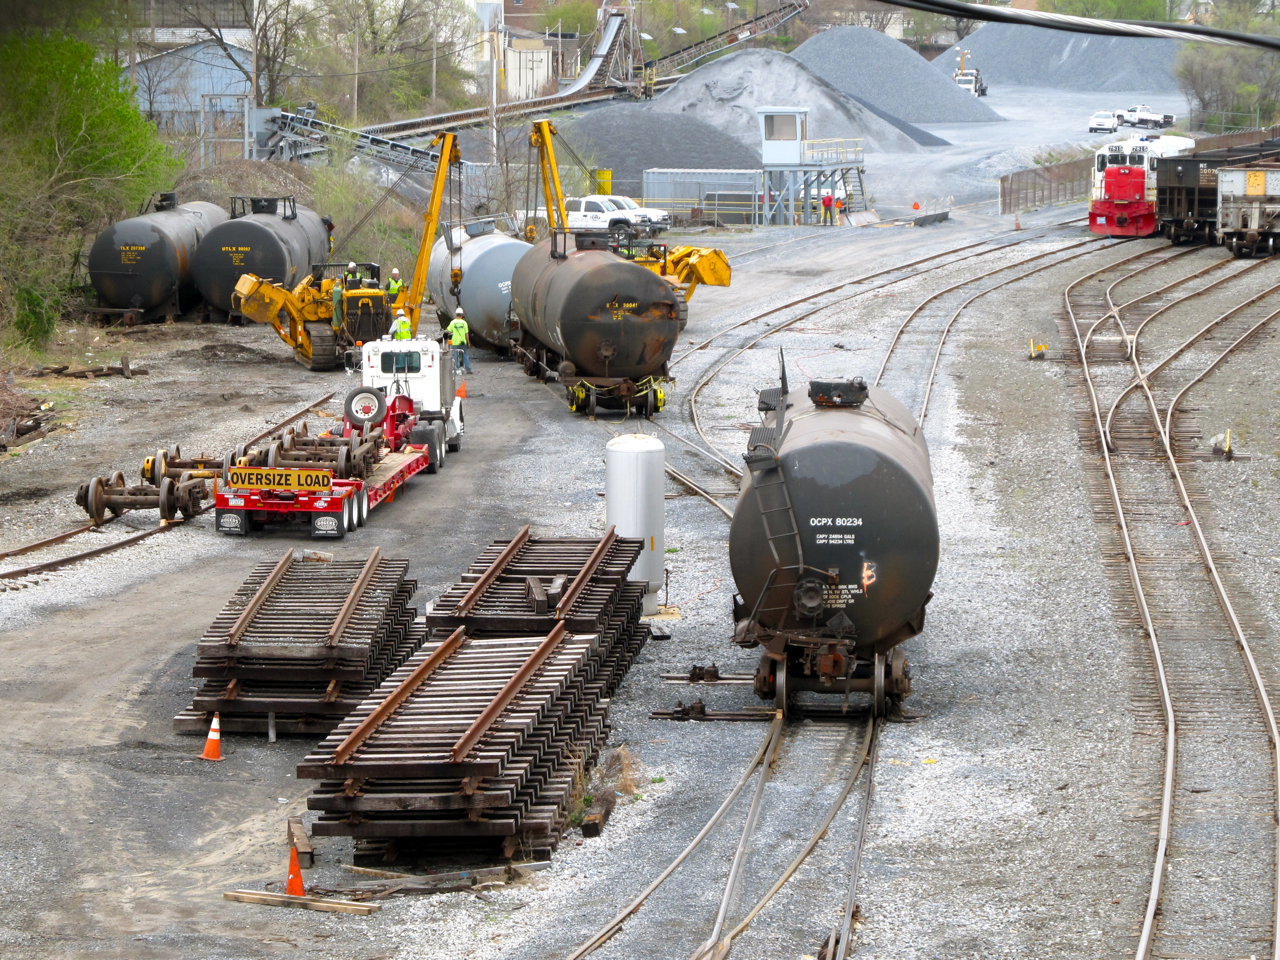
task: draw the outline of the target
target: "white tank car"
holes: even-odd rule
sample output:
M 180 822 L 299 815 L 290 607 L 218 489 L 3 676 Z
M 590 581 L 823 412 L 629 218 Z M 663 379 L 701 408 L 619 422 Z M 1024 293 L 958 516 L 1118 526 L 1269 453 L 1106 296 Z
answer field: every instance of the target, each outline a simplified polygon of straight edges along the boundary
M 451 228 L 433 245 L 428 263 L 427 288 L 438 310 L 443 325 L 447 325 L 459 303 L 463 307 L 473 338 L 495 348 L 504 348 L 520 335 L 518 323 L 508 321 L 511 280 L 515 265 L 531 247 L 526 242 L 497 231 L 492 220 Z M 452 272 L 461 268 L 462 276 L 456 297 L 453 292 Z

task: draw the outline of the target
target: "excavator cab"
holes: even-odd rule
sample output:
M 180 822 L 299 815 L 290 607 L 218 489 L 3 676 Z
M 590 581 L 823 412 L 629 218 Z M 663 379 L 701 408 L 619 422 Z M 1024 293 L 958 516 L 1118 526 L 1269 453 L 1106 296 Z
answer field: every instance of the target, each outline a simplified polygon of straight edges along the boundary
M 390 330 L 391 317 L 385 291 L 380 287 L 381 269 L 379 264 L 370 262 L 357 263 L 355 276 L 347 276 L 345 262 L 312 264 L 312 287 L 318 287 L 321 298 L 327 297 L 333 306 L 332 321 L 341 343 L 351 344 L 379 339 Z

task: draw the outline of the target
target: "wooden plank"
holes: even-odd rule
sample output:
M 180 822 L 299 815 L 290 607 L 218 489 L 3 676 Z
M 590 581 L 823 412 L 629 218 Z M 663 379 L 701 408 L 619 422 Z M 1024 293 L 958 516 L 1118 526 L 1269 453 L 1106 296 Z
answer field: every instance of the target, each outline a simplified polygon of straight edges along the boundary
M 289 817 L 287 825 L 287 835 L 290 846 L 297 850 L 300 868 L 308 869 L 314 866 L 314 849 L 300 817 Z
M 330 900 L 317 897 L 289 895 L 247 890 L 236 890 L 223 893 L 224 900 L 271 906 L 291 907 L 324 912 L 338 912 L 366 916 L 380 910 L 381 904 L 358 903 L 340 900 Z

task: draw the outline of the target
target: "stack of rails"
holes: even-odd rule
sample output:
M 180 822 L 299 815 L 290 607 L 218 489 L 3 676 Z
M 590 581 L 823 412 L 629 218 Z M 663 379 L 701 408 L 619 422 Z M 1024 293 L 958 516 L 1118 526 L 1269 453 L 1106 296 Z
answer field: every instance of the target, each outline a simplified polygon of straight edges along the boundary
M 417 584 L 407 578 L 408 560 L 384 558 L 376 547 L 367 560 L 315 562 L 295 560 L 292 549 L 276 562 L 261 562 L 200 639 L 193 677 L 204 681 L 190 707 L 174 718 L 176 733 L 205 733 L 214 712 L 221 714 L 221 728 L 229 732 L 264 732 L 326 734 L 359 705 L 427 641 L 427 627 L 409 604 Z
M 416 856 L 550 854 L 566 828 L 576 779 L 583 777 L 606 740 L 608 702 L 650 633 L 640 619 L 646 584 L 625 580 L 643 548 L 642 541 L 618 538 L 611 527 L 601 540 L 530 538 L 527 526 L 513 540 L 494 542 L 425 617 L 432 638 L 298 766 L 298 777 L 322 780 L 307 804 L 323 813 L 311 829 L 314 835 L 354 837 L 358 863 Z

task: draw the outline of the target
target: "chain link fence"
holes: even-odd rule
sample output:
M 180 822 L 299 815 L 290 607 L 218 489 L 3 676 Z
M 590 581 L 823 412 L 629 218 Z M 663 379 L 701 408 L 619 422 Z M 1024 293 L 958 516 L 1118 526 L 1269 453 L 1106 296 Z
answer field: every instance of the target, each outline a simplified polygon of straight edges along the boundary
M 1036 167 L 1007 174 L 1000 179 L 1000 211 L 1002 215 L 1031 210 L 1054 204 L 1088 200 L 1090 194 L 1094 157 L 1087 157 L 1078 160 Z M 1280 125 L 1266 128 L 1244 131 L 1196 139 L 1196 152 L 1240 146 L 1280 137 Z

